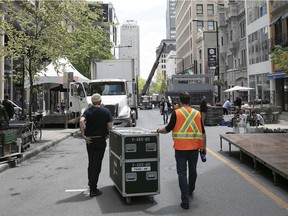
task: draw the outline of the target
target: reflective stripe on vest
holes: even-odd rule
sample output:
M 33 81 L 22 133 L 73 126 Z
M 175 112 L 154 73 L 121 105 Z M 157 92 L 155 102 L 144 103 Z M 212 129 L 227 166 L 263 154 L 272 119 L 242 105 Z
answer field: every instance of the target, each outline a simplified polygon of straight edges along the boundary
M 202 125 L 197 125 L 194 119 L 195 119 L 196 115 L 197 117 L 198 111 L 196 110 L 194 108 L 190 114 L 184 107 L 181 107 L 181 108 L 176 111 L 178 111 L 182 114 L 185 119 L 185 121 L 184 123 L 179 130 L 180 131 L 175 131 L 172 133 L 173 139 L 198 139 L 202 140 L 203 138 L 201 130 L 198 128 Z M 194 132 L 189 132 L 189 127 L 192 127 L 193 131 Z

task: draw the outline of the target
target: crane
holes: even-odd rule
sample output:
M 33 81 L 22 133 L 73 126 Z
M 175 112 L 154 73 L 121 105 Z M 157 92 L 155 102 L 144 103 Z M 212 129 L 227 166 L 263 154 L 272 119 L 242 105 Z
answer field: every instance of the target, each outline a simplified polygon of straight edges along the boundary
M 148 77 L 141 92 L 142 97 L 143 96 L 146 95 L 148 90 L 151 83 L 151 81 L 155 73 L 156 69 L 158 66 L 160 57 L 163 52 L 164 49 L 166 45 L 167 44 L 163 43 L 159 53 L 158 54 L 152 68 Z

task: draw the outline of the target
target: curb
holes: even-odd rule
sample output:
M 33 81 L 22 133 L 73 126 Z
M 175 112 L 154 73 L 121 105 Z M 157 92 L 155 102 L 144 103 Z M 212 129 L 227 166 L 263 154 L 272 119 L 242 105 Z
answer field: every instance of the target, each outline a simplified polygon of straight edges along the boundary
M 16 164 L 19 164 L 27 160 L 48 149 L 54 146 L 60 142 L 68 138 L 69 137 L 74 136 L 80 131 L 74 131 L 76 132 L 71 132 L 71 133 L 57 139 L 43 143 L 44 144 L 36 148 L 29 152 L 29 151 L 25 153 L 24 151 L 23 156 L 23 157 L 16 160 Z M 9 164 L 8 163 L 6 164 L 0 165 L 0 173 L 3 172 L 8 169 L 11 168 Z

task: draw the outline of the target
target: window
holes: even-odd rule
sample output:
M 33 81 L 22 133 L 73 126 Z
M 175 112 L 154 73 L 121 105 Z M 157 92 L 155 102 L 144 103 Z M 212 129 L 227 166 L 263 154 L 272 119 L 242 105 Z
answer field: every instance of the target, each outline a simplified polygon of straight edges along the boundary
M 199 58 L 201 61 L 202 57 L 202 50 L 200 48 L 199 53 Z
M 212 4 L 207 4 L 207 14 L 210 15 L 214 15 L 214 5 Z
M 263 15 L 267 14 L 267 6 L 265 2 L 264 5 L 263 4 L 260 8 L 260 17 L 265 16 Z
M 209 31 L 214 30 L 214 21 L 209 21 L 207 22 L 208 26 L 208 30 L 211 30 Z
M 203 5 L 201 4 L 197 4 L 196 7 L 196 14 L 203 14 Z
M 240 32 L 241 30 L 240 34 L 241 38 L 245 37 L 246 33 L 246 28 L 245 21 L 242 21 L 240 24 Z
M 230 33 L 230 41 L 234 40 L 233 39 L 233 30 L 231 30 Z
M 203 25 L 203 21 L 197 21 L 197 30 L 198 32 L 200 28 L 202 30 L 204 26 Z
M 225 8 L 224 4 L 218 4 L 218 10 L 219 12 L 223 12 L 225 9 Z

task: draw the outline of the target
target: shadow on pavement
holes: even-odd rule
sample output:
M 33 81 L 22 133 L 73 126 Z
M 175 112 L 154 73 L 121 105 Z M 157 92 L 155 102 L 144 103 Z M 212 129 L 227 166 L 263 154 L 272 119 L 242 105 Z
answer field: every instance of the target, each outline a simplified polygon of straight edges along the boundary
M 76 202 L 81 202 L 86 201 L 91 199 L 90 197 L 84 194 L 84 192 L 79 193 L 81 194 L 77 194 L 72 196 L 65 199 L 60 200 L 55 203 L 58 204 L 67 203 Z
M 111 185 L 112 186 L 107 186 L 102 188 L 98 188 L 103 192 L 103 195 L 96 197 L 96 199 L 100 208 L 102 213 L 105 214 L 131 212 L 136 211 L 134 212 L 145 211 L 155 205 L 157 205 L 157 202 L 151 202 L 147 196 L 143 196 L 131 197 L 131 202 L 132 203 L 128 204 L 125 202 L 125 198 L 123 197 L 115 186 Z

